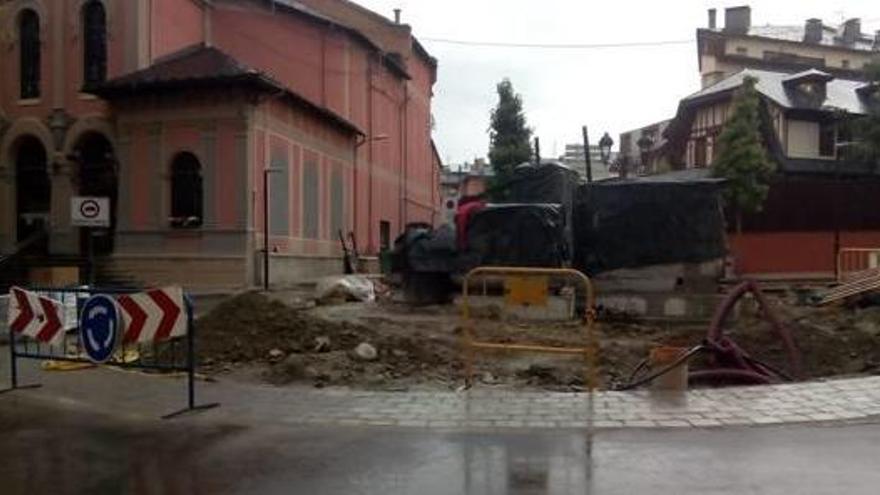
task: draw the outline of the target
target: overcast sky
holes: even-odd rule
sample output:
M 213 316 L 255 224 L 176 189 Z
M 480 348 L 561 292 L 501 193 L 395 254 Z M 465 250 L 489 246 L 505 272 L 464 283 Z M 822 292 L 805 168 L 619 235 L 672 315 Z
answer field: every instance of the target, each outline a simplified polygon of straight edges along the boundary
M 607 130 L 617 143 L 619 133 L 673 116 L 679 99 L 699 89 L 695 29 L 707 26 L 707 8 L 719 8 L 719 23 L 723 23 L 723 7 L 746 4 L 742 2 L 694 0 L 657 1 L 644 0 L 354 0 L 390 18 L 394 8 L 402 8 L 403 21 L 413 26 L 414 33 L 440 62 L 433 109 L 436 120 L 434 136 L 445 164 L 456 164 L 487 155 L 489 114 L 496 101 L 495 83 L 508 76 L 522 96 L 529 124 L 541 140 L 542 156 L 562 155 L 565 144 L 581 142 L 580 127 L 588 124 L 593 144 Z M 862 31 L 871 33 L 880 28 L 880 2 L 873 0 L 752 0 L 752 24 L 800 24 L 812 16 L 837 25 L 844 17 L 862 17 Z M 604 44 L 691 40 L 686 43 L 654 46 L 577 49 L 554 49 L 460 46 L 430 40 L 434 38 L 470 41 L 535 44 Z

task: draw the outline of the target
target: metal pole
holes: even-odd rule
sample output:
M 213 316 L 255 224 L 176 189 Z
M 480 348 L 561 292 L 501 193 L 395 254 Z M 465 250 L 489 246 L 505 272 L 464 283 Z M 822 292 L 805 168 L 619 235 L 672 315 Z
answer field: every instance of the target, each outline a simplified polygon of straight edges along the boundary
M 264 247 L 263 270 L 263 287 L 265 291 L 269 291 L 269 197 L 268 182 L 269 168 L 263 170 L 263 187 L 264 191 L 263 206 Z
M 88 281 L 89 287 L 94 287 L 95 283 L 95 272 L 94 249 L 94 233 L 92 227 L 84 227 L 86 231 L 87 237 L 88 260 L 89 270 L 89 276 Z
M 538 165 L 542 164 L 541 163 L 540 141 L 538 137 L 535 137 L 534 141 L 535 153 L 535 163 Z
M 195 368 L 195 353 L 193 311 L 193 307 L 191 302 L 187 297 L 186 302 L 186 308 L 188 312 L 187 319 L 188 328 L 187 329 L 187 343 L 188 365 L 188 408 L 191 410 L 195 408 L 195 394 L 194 390 Z
M 589 141 L 588 134 L 588 129 L 585 124 L 582 128 L 582 130 L 586 170 L 587 183 L 592 183 L 592 177 L 591 162 Z
M 15 336 L 14 332 L 10 326 L 9 331 L 9 338 L 10 360 L 10 364 L 11 368 L 10 373 L 11 389 L 17 389 L 17 373 L 15 345 Z

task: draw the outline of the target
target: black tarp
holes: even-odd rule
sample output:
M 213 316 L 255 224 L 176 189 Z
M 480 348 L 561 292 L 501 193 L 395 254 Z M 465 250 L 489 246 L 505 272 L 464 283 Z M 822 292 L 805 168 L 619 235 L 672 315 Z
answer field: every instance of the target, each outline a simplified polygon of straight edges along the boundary
M 578 192 L 574 218 L 575 253 L 574 267 L 591 275 L 615 269 L 681 262 L 700 262 L 719 258 L 725 254 L 724 221 L 720 206 L 721 181 L 709 179 L 683 180 L 656 179 L 615 180 L 598 182 L 581 186 Z
M 574 243 L 572 226 L 575 200 L 579 183 L 579 174 L 559 162 L 547 161 L 540 164 L 528 163 L 520 165 L 514 169 L 510 182 L 510 202 L 517 204 L 557 204 L 562 206 L 561 214 L 564 222 L 563 233 L 568 252 L 574 252 Z
M 416 272 L 439 272 L 452 273 L 457 267 L 458 257 L 455 230 L 452 225 L 444 225 L 434 230 L 424 227 L 409 228 L 395 240 L 392 256 L 392 272 L 398 273 L 415 271 Z
M 570 260 L 569 251 L 565 241 L 564 230 L 563 207 L 555 204 L 490 204 L 473 215 L 467 229 L 467 251 L 462 254 L 460 268 L 465 271 L 478 266 L 501 266 L 556 267 L 565 266 Z
M 559 204 L 565 207 L 572 205 L 579 181 L 577 172 L 557 162 L 543 162 L 539 165 L 528 163 L 517 166 L 511 175 L 510 186 L 511 202 L 519 204 Z

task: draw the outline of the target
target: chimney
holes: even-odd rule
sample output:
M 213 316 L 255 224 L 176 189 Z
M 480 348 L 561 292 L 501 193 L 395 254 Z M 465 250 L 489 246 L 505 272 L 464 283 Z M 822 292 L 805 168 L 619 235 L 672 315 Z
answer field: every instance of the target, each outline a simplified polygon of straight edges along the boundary
M 400 24 L 401 20 L 401 12 L 402 12 L 400 8 L 396 8 L 395 10 L 394 8 L 394 16 L 395 24 Z
M 747 34 L 751 26 L 751 8 L 748 6 L 727 8 L 725 11 L 725 25 L 724 30 L 731 33 L 738 34 Z
M 853 18 L 845 21 L 843 28 L 843 33 L 842 38 L 845 45 L 853 45 L 861 36 L 861 23 L 859 18 Z
M 711 30 L 715 30 L 717 27 L 717 21 L 716 23 L 717 15 L 717 10 L 713 8 L 708 10 L 708 28 Z
M 806 21 L 803 41 L 806 43 L 815 44 L 820 44 L 823 38 L 823 24 L 821 19 L 811 18 Z

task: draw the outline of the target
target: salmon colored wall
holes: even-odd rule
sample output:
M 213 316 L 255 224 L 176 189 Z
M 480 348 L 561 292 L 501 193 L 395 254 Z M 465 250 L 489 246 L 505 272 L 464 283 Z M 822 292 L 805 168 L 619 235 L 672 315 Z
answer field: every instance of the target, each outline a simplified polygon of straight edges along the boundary
M 252 172 L 253 196 L 252 194 L 253 202 L 252 208 L 253 218 L 253 223 L 257 232 L 261 234 L 264 232 L 263 205 L 264 205 L 263 194 L 263 169 L 268 166 L 267 159 L 267 150 L 266 148 L 268 143 L 266 130 L 256 130 L 254 133 L 254 151 Z
M 778 232 L 776 233 L 755 233 L 729 234 L 729 241 L 734 261 L 734 268 L 738 275 L 761 274 L 834 273 L 836 262 L 836 255 L 834 249 L 834 232 Z M 864 231 L 860 232 L 840 232 L 840 248 L 873 248 L 880 247 L 880 231 Z
M 337 20 L 342 24 L 352 27 L 363 33 L 386 52 L 406 53 L 410 40 L 408 27 L 403 25 L 394 25 L 388 18 L 365 9 L 355 2 L 330 0 L 300 0 L 300 1 L 325 15 Z
M 373 47 L 339 27 L 318 23 L 280 7 L 273 13 L 259 0 L 218 0 L 209 13 L 213 45 L 244 63 L 266 73 L 296 93 L 346 118 L 366 133 L 361 146 L 334 125 L 274 104 L 267 107 L 273 118 L 297 129 L 305 138 L 274 132 L 284 138 L 290 154 L 291 194 L 291 239 L 302 234 L 301 195 L 302 155 L 309 149 L 321 154 L 321 192 L 329 187 L 331 167 L 342 166 L 344 181 L 344 216 L 347 228 L 355 231 L 360 250 L 376 252 L 379 244 L 379 221 L 389 221 L 394 238 L 409 221 L 432 221 L 439 208 L 436 165 L 430 147 L 430 102 L 433 80 L 432 69 L 419 57 L 404 53 L 411 81 L 389 70 Z M 143 184 L 154 179 L 155 167 L 166 167 L 174 151 L 189 147 L 198 155 L 205 142 L 205 124 L 196 122 L 170 124 L 182 119 L 165 116 L 151 123 L 162 123 L 162 163 L 155 163 L 155 130 L 129 119 L 131 112 L 153 111 L 149 108 L 125 109 L 114 115 L 103 101 L 79 93 L 82 86 L 82 39 L 73 0 L 40 1 L 48 10 L 42 18 L 42 98 L 34 104 L 19 106 L 17 48 L 14 42 L 0 59 L 0 107 L 7 118 L 30 116 L 45 122 L 55 104 L 74 117 L 104 117 L 110 133 L 121 132 L 113 127 L 126 120 L 131 171 L 129 188 L 133 205 L 126 209 L 132 229 L 151 229 L 158 215 L 151 209 L 159 202 Z M 142 3 L 129 0 L 108 0 L 108 77 L 116 77 L 133 68 L 205 40 L 203 12 L 197 0 L 152 0 L 142 11 L 132 11 Z M 246 159 L 254 183 L 249 200 L 261 205 L 262 172 L 252 164 L 266 164 L 267 126 L 253 121 L 245 131 L 243 123 L 213 122 L 215 196 L 209 198 L 218 225 L 238 228 L 240 206 L 227 198 L 237 197 L 243 186 L 235 173 L 241 162 L 238 141 L 245 132 L 251 144 Z M 313 253 L 327 252 L 329 244 L 338 245 L 329 229 L 329 194 L 322 196 L 321 241 L 303 243 Z M 249 204 L 242 207 L 251 212 L 252 226 L 262 232 L 262 209 Z M 404 49 L 409 35 L 392 26 L 387 38 Z M 383 23 L 370 21 L 370 29 L 383 29 Z M 144 27 L 141 39 L 131 28 Z M 52 88 L 60 87 L 61 104 Z M 56 47 L 63 46 L 63 57 L 57 56 Z M 62 70 L 52 71 L 56 62 Z M 351 157 L 356 151 L 356 168 Z
M 217 221 L 219 226 L 231 228 L 236 227 L 239 220 L 237 216 L 239 206 L 243 207 L 246 205 L 237 205 L 231 198 L 240 197 L 240 190 L 247 185 L 238 183 L 237 179 L 239 167 L 247 167 L 246 163 L 240 163 L 238 155 L 236 151 L 235 142 L 242 130 L 242 126 L 237 123 L 223 123 L 217 127 L 217 144 L 215 157 L 216 168 L 215 181 L 216 193 L 215 198 L 205 198 L 214 202 Z
M 351 118 L 349 103 L 349 90 L 348 85 L 349 69 L 348 65 L 351 53 L 351 48 L 347 38 L 343 33 L 330 31 L 326 33 L 323 45 L 323 49 L 325 53 L 324 61 L 325 83 L 322 90 L 325 106 L 336 113 Z
M 358 148 L 357 173 L 351 170 L 350 198 L 354 210 L 347 210 L 360 247 L 375 252 L 379 244 L 379 221 L 390 221 L 394 236 L 409 222 L 422 221 L 432 222 L 441 203 L 436 190 L 436 172 L 430 144 L 430 105 L 433 70 L 420 58 L 410 57 L 413 79 L 408 81 L 389 71 L 369 46 L 338 29 L 332 29 L 294 14 L 271 11 L 249 2 L 219 2 L 213 11 L 212 20 L 214 45 L 248 65 L 265 72 L 302 96 L 343 116 L 366 132 L 365 143 Z
M 202 43 L 205 38 L 202 7 L 192 0 L 151 0 L 152 13 L 150 25 L 152 34 L 151 38 L 150 53 L 153 60 L 157 59 L 191 45 Z
M 93 115 L 106 113 L 106 106 L 102 101 L 80 93 L 83 82 L 83 70 L 81 13 L 76 2 L 64 1 L 44 1 L 37 4 L 43 7 L 36 12 L 40 15 L 41 63 L 41 94 L 39 100 L 22 105 L 19 101 L 19 86 L 20 76 L 17 19 L 22 9 L 7 11 L 0 21 L 4 28 L 10 26 L 11 43 L 0 59 L 0 104 L 7 118 L 28 117 L 44 118 L 53 107 L 61 106 L 71 115 L 75 117 L 87 114 Z M 133 2 L 121 0 L 105 0 L 108 34 L 108 77 L 114 77 L 123 73 L 126 36 L 124 19 L 133 6 Z M 56 86 L 60 87 L 61 100 L 56 97 Z M 56 58 L 60 59 L 60 70 L 55 70 Z M 64 52 L 60 57 L 56 57 L 58 47 Z M 61 38 L 58 40 L 59 16 Z
M 8 12 L 9 18 L 4 20 L 12 29 L 10 33 L 12 37 L 9 51 L 4 53 L 2 60 L 4 67 L 2 78 L 3 82 L 3 99 L 2 106 L 7 118 L 26 117 L 41 117 L 47 113 L 51 107 L 52 94 L 53 90 L 52 83 L 54 76 L 52 59 L 51 26 L 50 20 L 55 11 L 51 9 L 47 15 L 40 15 L 41 62 L 40 67 L 41 73 L 40 98 L 36 101 L 29 101 L 25 103 L 20 101 L 20 79 L 18 31 L 18 17 L 23 9 Z
M 291 160 L 289 165 L 290 175 L 290 193 L 289 197 L 290 219 L 290 237 L 302 237 L 302 160 L 302 146 L 290 144 L 291 156 Z
M 65 22 L 66 39 L 64 44 L 66 52 L 64 64 L 64 69 L 67 76 L 65 87 L 65 106 L 67 111 L 74 115 L 97 114 L 107 114 L 107 105 L 101 100 L 89 95 L 81 93 L 84 78 L 83 65 L 83 45 L 82 27 L 79 23 Z M 108 48 L 107 75 L 108 79 L 120 76 L 125 72 L 125 44 L 128 40 L 126 35 L 124 18 L 129 14 L 129 10 L 136 7 L 130 2 L 122 0 L 112 0 L 107 3 L 110 8 L 106 9 L 108 34 L 107 43 Z M 64 4 L 64 13 L 65 19 L 75 16 L 77 20 L 81 19 L 82 13 L 74 10 L 76 6 L 71 2 L 59 2 Z
M 221 3 L 213 10 L 212 21 L 213 44 L 247 65 L 264 72 L 296 92 L 316 103 L 324 105 L 322 86 L 324 77 L 323 68 L 323 31 L 320 27 L 291 15 L 286 15 L 256 8 L 247 2 L 239 4 Z
M 20 55 L 18 39 L 18 20 L 22 11 L 29 6 L 25 3 L 20 10 L 7 9 L 3 19 L 3 29 L 6 33 L 8 26 L 9 44 L 4 44 L 3 55 L 0 59 L 3 65 L 2 76 L 2 101 L 0 105 L 7 118 L 12 118 L 28 116 L 42 116 L 51 108 L 53 71 L 52 54 L 53 27 L 51 20 L 60 13 L 58 9 L 64 7 L 54 4 L 45 6 L 47 10 L 37 10 L 40 20 L 41 62 L 40 67 L 42 79 L 40 89 L 41 95 L 38 101 L 31 101 L 26 104 L 20 103 L 20 74 L 19 59 Z
M 288 166 L 289 228 L 286 236 L 273 234 L 270 240 L 271 248 L 282 254 L 298 254 L 328 256 L 340 254 L 340 249 L 335 231 L 330 233 L 331 205 L 331 173 L 334 168 L 341 170 L 343 179 L 343 230 L 347 232 L 352 229 L 352 212 L 355 208 L 351 199 L 352 183 L 354 177 L 352 160 L 354 143 L 354 136 L 330 123 L 282 100 L 273 100 L 265 103 L 259 107 L 256 127 L 254 131 L 254 161 L 252 174 L 254 178 L 253 207 L 254 222 L 258 229 L 257 234 L 258 242 L 262 246 L 263 204 L 263 171 L 269 150 L 277 155 L 285 154 L 289 157 Z M 318 235 L 316 239 L 305 239 L 303 230 L 304 220 L 303 163 L 313 161 L 318 164 Z
M 223 93 L 223 102 L 218 101 L 219 96 L 205 93 L 198 95 L 182 95 L 161 105 L 134 104 L 116 109 L 121 116 L 120 126 L 128 129 L 128 152 L 120 155 L 120 167 L 125 169 L 120 180 L 128 179 L 128 183 L 119 185 L 127 193 L 129 214 L 128 223 L 133 230 L 169 229 L 168 219 L 163 217 L 170 214 L 170 181 L 172 161 L 179 152 L 193 153 L 200 162 L 203 177 L 212 177 L 203 183 L 205 215 L 211 215 L 200 231 L 240 230 L 244 227 L 240 213 L 246 209 L 241 192 L 248 185 L 240 183 L 247 163 L 242 163 L 238 142 L 244 131 L 246 121 L 240 115 L 244 102 L 236 94 Z M 180 119 L 170 108 L 202 118 Z M 186 249 L 178 238 L 174 249 Z

